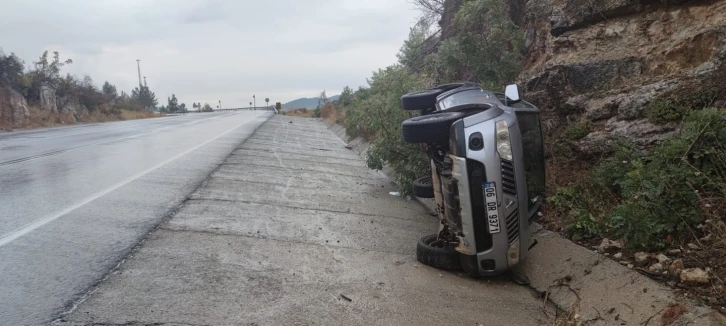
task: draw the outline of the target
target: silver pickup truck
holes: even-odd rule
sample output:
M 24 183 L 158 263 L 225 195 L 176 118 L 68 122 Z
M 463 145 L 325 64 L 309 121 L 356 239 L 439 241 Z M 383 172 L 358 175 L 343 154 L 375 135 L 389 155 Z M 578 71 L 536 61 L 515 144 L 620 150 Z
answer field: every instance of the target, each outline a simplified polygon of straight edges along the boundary
M 512 268 L 522 261 L 536 242 L 530 239 L 529 225 L 543 203 L 545 186 L 544 148 L 538 108 L 521 99 L 517 85 L 508 86 L 504 94 L 489 92 L 472 83 L 445 84 L 428 90 L 406 94 L 402 98 L 402 107 L 406 110 L 419 110 L 423 113 L 402 123 L 403 138 L 408 143 L 419 143 L 427 154 L 431 168 L 431 176 L 414 181 L 414 193 L 419 196 L 435 198 L 440 222 L 439 233 L 423 237 L 417 245 L 417 257 L 420 262 L 441 269 L 463 269 L 471 276 L 483 276 L 499 274 Z

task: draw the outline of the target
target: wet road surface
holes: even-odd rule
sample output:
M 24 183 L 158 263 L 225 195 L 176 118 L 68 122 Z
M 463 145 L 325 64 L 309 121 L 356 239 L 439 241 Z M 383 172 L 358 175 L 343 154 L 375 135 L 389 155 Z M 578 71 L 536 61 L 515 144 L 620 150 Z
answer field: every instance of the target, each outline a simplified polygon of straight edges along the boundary
M 0 134 L 0 325 L 35 325 L 49 322 L 78 301 L 131 251 L 137 243 L 175 210 L 231 152 L 273 114 L 267 111 L 197 114 L 172 117 L 32 130 Z

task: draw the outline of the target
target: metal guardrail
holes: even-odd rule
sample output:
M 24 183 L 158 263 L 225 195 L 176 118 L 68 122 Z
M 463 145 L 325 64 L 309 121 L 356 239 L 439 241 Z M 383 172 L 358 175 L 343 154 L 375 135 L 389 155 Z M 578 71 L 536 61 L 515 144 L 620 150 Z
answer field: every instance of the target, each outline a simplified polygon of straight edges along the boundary
M 238 108 L 218 109 L 214 110 L 215 112 L 220 111 L 235 111 L 254 110 L 265 110 L 274 111 L 274 107 L 270 106 L 266 106 L 268 107 L 252 107 Z
M 220 109 L 216 109 L 212 111 L 204 111 L 192 110 L 180 112 L 171 113 L 167 113 L 167 115 L 184 115 L 190 113 L 199 113 L 212 112 L 235 111 L 252 111 L 256 110 L 269 111 L 273 111 L 277 113 L 278 113 L 275 107 L 271 106 L 267 107 L 254 107 L 238 108 Z

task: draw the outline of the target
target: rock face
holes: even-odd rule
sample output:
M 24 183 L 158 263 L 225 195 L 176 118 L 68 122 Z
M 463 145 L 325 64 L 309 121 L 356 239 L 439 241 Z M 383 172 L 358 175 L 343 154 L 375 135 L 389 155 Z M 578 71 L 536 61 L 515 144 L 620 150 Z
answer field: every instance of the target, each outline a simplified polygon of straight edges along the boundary
M 51 87 L 43 85 L 40 89 L 40 106 L 42 110 L 49 111 L 54 113 L 58 112 L 57 104 L 58 100 L 56 95 L 56 91 Z
M 726 1 L 652 0 L 527 0 L 520 21 L 529 39 L 525 67 L 520 77 L 524 83 L 528 98 L 552 116 L 561 118 L 556 128 L 566 127 L 567 121 L 589 120 L 598 126 L 593 133 L 581 140 L 577 147 L 585 154 L 600 154 L 607 151 L 615 138 L 631 139 L 639 148 L 646 148 L 662 140 L 675 130 L 675 126 L 654 126 L 645 119 L 647 106 L 655 99 L 720 88 L 720 82 L 726 74 Z
M 726 80 L 726 1 L 704 0 L 502 0 L 507 4 L 511 19 L 524 30 L 526 52 L 520 77 L 526 98 L 544 110 L 547 128 L 552 131 L 561 131 L 570 124 L 588 120 L 592 126 L 592 134 L 578 141 L 575 148 L 588 155 L 598 155 L 608 151 L 616 138 L 630 139 L 640 149 L 646 149 L 675 131 L 676 125 L 656 126 L 646 120 L 648 106 L 652 101 L 703 91 L 713 91 L 721 96 L 713 96 L 715 104 L 726 105 L 726 92 L 722 92 L 722 80 Z M 444 40 L 457 32 L 450 27 L 454 15 L 450 12 L 460 8 L 461 0 L 447 0 L 441 23 Z
M 11 125 L 26 122 L 30 116 L 27 102 L 21 94 L 10 88 L 4 87 L 0 87 L 0 122 Z
M 82 117 L 88 114 L 88 109 L 76 98 L 62 98 L 58 100 L 58 108 L 59 112 L 64 113 L 70 113 L 76 121 L 82 120 Z

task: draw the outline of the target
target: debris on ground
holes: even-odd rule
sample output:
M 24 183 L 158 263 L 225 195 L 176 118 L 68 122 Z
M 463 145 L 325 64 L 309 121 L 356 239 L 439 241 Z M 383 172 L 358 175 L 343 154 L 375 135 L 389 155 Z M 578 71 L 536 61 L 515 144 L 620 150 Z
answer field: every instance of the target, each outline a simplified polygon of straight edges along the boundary
M 607 239 L 608 238 L 604 238 L 599 246 L 597 246 L 597 250 L 602 253 L 606 253 L 606 252 L 610 253 L 621 250 L 623 248 L 623 244 L 621 242 Z
M 689 268 L 683 270 L 680 275 L 681 281 L 686 284 L 708 284 L 710 279 L 708 273 L 704 270 L 700 268 Z
M 340 294 L 340 297 L 349 302 L 352 302 L 352 299 L 347 296 L 343 294 Z
M 661 253 L 656 256 L 656 258 L 660 264 L 667 264 L 671 262 L 673 260 L 667 256 Z
M 661 325 L 665 326 L 673 324 L 681 315 L 687 311 L 687 308 L 682 305 L 674 305 L 667 308 L 661 317 Z
M 638 252 L 634 254 L 634 259 L 637 264 L 642 265 L 646 264 L 649 259 L 649 254 L 644 252 Z
M 348 144 L 344 146 L 346 147 L 345 148 L 350 150 L 354 147 L 352 145 Z

